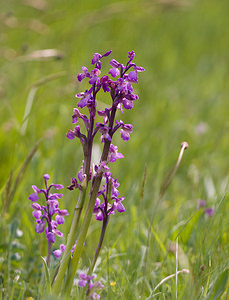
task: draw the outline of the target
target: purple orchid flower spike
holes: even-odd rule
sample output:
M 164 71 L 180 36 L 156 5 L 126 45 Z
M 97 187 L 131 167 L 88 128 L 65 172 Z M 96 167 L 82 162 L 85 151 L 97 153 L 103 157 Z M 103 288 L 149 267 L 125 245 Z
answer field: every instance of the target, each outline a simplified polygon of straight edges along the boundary
M 45 189 L 40 189 L 33 185 L 32 187 L 35 193 L 32 194 L 27 198 L 33 202 L 31 205 L 33 212 L 32 214 L 35 219 L 36 227 L 35 225 L 35 230 L 37 233 L 41 233 L 45 231 L 46 236 L 47 240 L 50 245 L 55 243 L 56 235 L 61 237 L 64 235 L 56 228 L 60 225 L 64 223 L 64 217 L 70 214 L 65 210 L 61 210 L 59 207 L 59 199 L 61 199 L 64 194 L 56 193 L 51 193 L 51 189 L 59 190 L 64 188 L 64 186 L 60 184 L 53 184 L 53 183 L 48 186 L 48 181 L 50 177 L 47 173 L 43 176 L 45 183 Z M 43 193 L 45 197 L 45 205 L 41 205 L 37 203 L 39 199 L 38 195 Z M 47 265 L 49 262 L 51 252 L 50 247 L 48 247 L 47 260 Z M 52 219 L 55 215 L 55 220 Z M 47 225 L 46 230 L 45 227 L 46 223 Z
M 109 219 L 113 214 L 125 212 L 125 207 L 123 203 L 124 197 L 119 197 L 118 187 L 119 183 L 111 176 L 110 169 L 110 164 L 115 162 L 125 156 L 118 149 L 114 142 L 113 138 L 117 131 L 120 131 L 122 141 L 128 141 L 133 130 L 133 126 L 122 121 L 117 121 L 117 116 L 119 110 L 123 113 L 127 110 L 131 110 L 138 99 L 138 95 L 134 92 L 134 88 L 139 80 L 138 74 L 145 69 L 134 64 L 135 52 L 133 51 L 128 52 L 127 64 L 123 64 L 113 58 L 110 59 L 110 69 L 107 74 L 103 74 L 102 66 L 106 61 L 107 57 L 111 55 L 111 51 L 108 51 L 103 54 L 95 53 L 92 58 L 91 63 L 92 65 L 90 69 L 84 66 L 77 77 L 78 81 L 87 81 L 88 86 L 85 91 L 79 92 L 75 95 L 77 102 L 72 117 L 72 122 L 75 128 L 70 129 L 66 135 L 68 139 L 75 142 L 79 139 L 83 149 L 83 164 L 78 174 L 78 178 L 72 176 L 71 183 L 68 188 L 73 194 L 76 189 L 78 192 L 78 197 L 70 231 L 64 252 L 60 249 L 55 250 L 54 256 L 58 257 L 63 256 L 57 276 L 53 286 L 54 292 L 59 293 L 69 264 L 71 265 L 71 269 L 70 280 L 68 277 L 68 296 L 70 293 L 70 288 L 74 281 L 74 276 L 78 266 L 83 246 L 93 213 L 96 220 L 101 221 L 102 225 L 101 234 L 88 274 L 92 274 L 103 240 Z M 63 224 L 64 216 L 60 214 L 56 202 L 58 199 L 54 197 L 54 199 L 49 199 L 50 215 L 57 215 L 51 224 L 46 230 L 50 243 L 53 243 L 55 236 L 61 234 L 56 227 L 61 224 Z M 81 274 L 79 284 L 81 287 L 88 286 L 87 295 L 87 299 L 99 299 L 99 295 L 96 290 L 96 284 L 91 282 L 93 278 L 85 274 Z M 92 165 L 92 151 L 95 140 L 101 142 L 101 157 Z M 103 92 L 107 94 L 110 98 L 110 104 L 101 109 L 101 100 L 98 104 L 97 100 Z M 36 195 L 31 195 L 31 201 L 36 204 L 38 200 Z M 38 220 L 42 219 L 38 207 L 35 214 Z M 38 222 L 38 230 L 44 230 L 43 225 Z M 81 233 L 77 243 L 75 243 L 77 232 Z M 89 201 L 85 202 L 87 190 L 89 193 Z M 79 221 L 84 212 L 84 218 L 82 222 Z M 72 252 L 71 261 L 67 255 Z M 80 231 L 78 229 L 79 224 L 82 224 Z M 35 194 L 39 194 L 38 191 L 34 190 Z M 88 203 L 85 210 L 83 206 Z M 101 285 L 98 282 L 97 287 Z

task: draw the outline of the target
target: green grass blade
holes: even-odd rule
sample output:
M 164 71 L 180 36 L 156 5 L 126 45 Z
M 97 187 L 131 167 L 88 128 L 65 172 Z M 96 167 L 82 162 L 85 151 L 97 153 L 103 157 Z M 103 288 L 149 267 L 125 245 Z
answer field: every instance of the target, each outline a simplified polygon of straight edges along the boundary
M 45 275 L 46 284 L 46 288 L 49 294 L 50 292 L 51 294 L 51 284 L 49 271 L 45 258 L 41 256 L 42 261 L 43 263 Z

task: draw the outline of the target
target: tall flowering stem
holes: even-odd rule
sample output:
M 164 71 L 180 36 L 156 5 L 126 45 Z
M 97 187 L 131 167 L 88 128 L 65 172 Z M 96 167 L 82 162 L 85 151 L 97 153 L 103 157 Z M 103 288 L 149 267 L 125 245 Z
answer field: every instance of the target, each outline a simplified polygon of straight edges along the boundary
M 80 99 L 77 105 L 80 109 L 88 108 L 89 116 L 81 113 L 78 108 L 74 108 L 74 113 L 72 117 L 72 122 L 76 124 L 80 118 L 84 124 L 83 134 L 79 125 L 75 126 L 74 130 L 69 130 L 67 137 L 71 140 L 78 138 L 82 144 L 84 157 L 83 164 L 78 175 L 78 179 L 72 178 L 69 190 L 79 189 L 79 197 L 76 205 L 68 238 L 61 264 L 53 285 L 53 292 L 60 295 L 68 265 L 70 271 L 66 279 L 63 292 L 68 295 L 70 294 L 81 254 L 93 213 L 98 221 L 103 221 L 103 225 L 100 239 L 90 270 L 92 272 L 100 250 L 110 215 L 115 213 L 115 211 L 122 212 L 126 209 L 121 202 L 124 198 L 118 198 L 117 181 L 112 178 L 109 169 L 108 164 L 114 162 L 118 159 L 124 157 L 112 143 L 113 134 L 120 129 L 121 137 L 124 141 L 128 140 L 133 128 L 132 124 L 125 124 L 121 121 L 114 120 L 118 109 L 123 113 L 123 109 L 129 109 L 133 108 L 133 102 L 139 98 L 133 92 L 132 83 L 138 83 L 138 73 L 145 70 L 132 62 L 136 54 L 132 51 L 128 53 L 128 61 L 126 65 L 121 64 L 113 58 L 110 62 L 111 68 L 109 72 L 110 77 L 106 75 L 100 77 L 102 65 L 101 60 L 111 54 L 111 50 L 103 55 L 95 53 L 92 60 L 92 64 L 94 68 L 90 73 L 86 67 L 82 67 L 82 72 L 77 76 L 80 82 L 88 77 L 90 88 L 83 92 L 75 96 Z M 103 144 L 103 149 L 101 157 L 98 163 L 92 169 L 91 158 L 94 139 L 99 132 L 101 135 L 101 141 Z M 111 106 L 102 110 L 97 110 L 96 95 L 101 91 L 110 93 L 111 99 Z M 79 233 L 77 239 L 78 225 L 87 192 L 90 188 L 90 195 L 88 203 Z M 95 123 L 95 117 L 102 117 L 102 122 Z M 101 183 L 103 178 L 107 182 L 100 191 Z M 99 200 L 100 195 L 105 200 L 100 206 Z M 71 260 L 70 254 L 74 245 L 75 249 Z

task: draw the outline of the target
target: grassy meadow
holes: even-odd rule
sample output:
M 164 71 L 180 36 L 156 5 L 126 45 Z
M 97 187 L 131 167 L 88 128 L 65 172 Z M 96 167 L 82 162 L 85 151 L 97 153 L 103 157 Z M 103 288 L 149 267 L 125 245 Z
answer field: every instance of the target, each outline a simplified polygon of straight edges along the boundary
M 0 121 L 0 210 L 0 299 L 45 299 L 43 288 L 43 267 L 41 256 L 45 256 L 47 244 L 45 234 L 37 234 L 28 196 L 32 193 L 32 185 L 42 186 L 44 173 L 50 174 L 52 181 L 68 187 L 71 178 L 77 174 L 82 161 L 82 150 L 79 141 L 69 141 L 66 137 L 67 130 L 74 127 L 71 122 L 72 110 L 77 104 L 74 95 L 86 89 L 86 82 L 78 83 L 76 76 L 83 66 L 89 66 L 94 52 L 104 53 L 113 50 L 107 62 L 112 58 L 124 63 L 127 59 L 128 51 L 134 50 L 136 54 L 134 62 L 147 70 L 140 74 L 136 92 L 140 96 L 133 109 L 119 116 L 124 122 L 133 124 L 134 129 L 129 142 L 123 142 L 117 133 L 114 142 L 125 157 L 111 167 L 112 174 L 120 183 L 120 196 L 125 196 L 126 211 L 111 218 L 96 270 L 98 278 L 105 286 L 101 294 L 101 299 L 195 299 L 229 299 L 229 217 L 228 189 L 229 169 L 229 35 L 228 0 L 129 0 L 123 1 L 47 0 L 9 0 L 0 2 Z M 102 224 L 93 218 L 81 260 L 80 269 L 86 269 L 93 256 Z M 60 206 L 69 210 L 70 214 L 60 229 L 67 235 L 78 193 L 65 190 Z M 175 176 L 163 195 L 159 197 L 162 184 L 175 166 L 183 140 L 190 143 Z M 83 299 L 82 291 L 75 285 L 71 299 Z M 198 199 L 204 199 L 207 205 L 197 210 Z M 59 262 L 52 256 L 51 273 Z M 66 240 L 58 238 L 54 250 Z M 108 99 L 98 99 L 102 108 Z M 205 208 L 213 208 L 211 217 Z M 40 50 L 51 49 L 45 52 Z

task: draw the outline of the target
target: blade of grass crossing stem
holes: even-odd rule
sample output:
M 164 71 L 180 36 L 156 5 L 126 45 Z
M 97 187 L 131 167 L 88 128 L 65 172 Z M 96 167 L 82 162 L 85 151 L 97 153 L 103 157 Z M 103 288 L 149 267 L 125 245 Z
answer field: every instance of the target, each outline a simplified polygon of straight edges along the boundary
M 10 194 L 12 183 L 13 176 L 13 172 L 11 169 L 10 174 L 6 183 L 2 191 L 4 190 L 3 203 L 2 211 L 2 215 L 4 215 L 7 210 L 7 208 L 9 205 L 10 198 Z
M 41 79 L 32 85 L 29 92 L 26 103 L 23 119 L 20 131 L 21 135 L 24 135 L 26 131 L 27 127 L 33 104 L 38 87 L 49 82 L 50 81 L 57 79 L 65 75 L 67 73 L 65 72 L 60 72 L 58 73 L 49 75 Z
M 30 91 L 27 98 L 24 114 L 22 123 L 20 133 L 22 134 L 20 135 L 25 135 L 26 130 L 29 118 L 29 116 L 31 112 L 35 96 L 37 91 L 37 87 L 32 87 L 30 90 Z
M 167 253 L 166 248 L 161 240 L 158 235 L 153 228 L 152 226 L 151 231 L 151 232 L 155 238 L 155 239 L 159 245 L 164 255 L 168 254 Z

